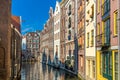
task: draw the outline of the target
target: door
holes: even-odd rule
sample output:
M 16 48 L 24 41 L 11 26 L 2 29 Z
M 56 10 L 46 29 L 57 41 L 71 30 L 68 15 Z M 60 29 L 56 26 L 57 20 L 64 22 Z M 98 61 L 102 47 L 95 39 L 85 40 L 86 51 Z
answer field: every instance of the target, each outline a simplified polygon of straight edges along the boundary
M 105 51 L 105 53 L 104 51 L 102 55 L 103 59 L 103 63 L 102 61 L 103 67 L 103 72 L 102 70 L 103 74 L 103 77 L 107 78 L 108 80 L 112 80 L 112 53 L 109 51 Z

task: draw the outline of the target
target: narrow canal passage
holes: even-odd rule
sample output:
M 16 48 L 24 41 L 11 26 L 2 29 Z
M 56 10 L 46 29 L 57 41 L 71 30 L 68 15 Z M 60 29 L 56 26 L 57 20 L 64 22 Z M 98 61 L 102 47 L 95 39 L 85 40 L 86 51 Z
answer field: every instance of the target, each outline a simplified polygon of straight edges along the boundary
M 78 78 L 78 77 L 70 73 L 63 71 L 65 70 L 56 69 L 50 66 L 43 64 L 42 64 L 38 62 L 34 63 L 23 63 L 22 66 L 21 76 L 21 80 L 81 80 L 79 79 Z

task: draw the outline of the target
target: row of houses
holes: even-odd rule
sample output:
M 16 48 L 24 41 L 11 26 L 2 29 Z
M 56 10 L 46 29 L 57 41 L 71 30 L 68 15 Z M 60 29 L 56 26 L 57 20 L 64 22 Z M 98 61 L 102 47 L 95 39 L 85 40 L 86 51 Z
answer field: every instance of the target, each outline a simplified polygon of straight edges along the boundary
M 0 3 L 0 80 L 20 80 L 21 76 L 21 28 L 20 30 L 21 26 L 20 23 L 21 17 L 19 16 L 12 16 L 11 13 L 11 0 L 5 1 L 6 0 L 1 0 Z
M 120 55 L 119 54 L 119 48 L 120 48 L 119 44 L 120 42 L 119 37 L 120 27 L 119 29 L 120 21 L 120 1 L 118 0 L 63 0 L 60 2 L 56 1 L 55 11 L 50 6 L 49 17 L 49 18 L 44 26 L 44 28 L 41 32 L 40 43 L 41 47 L 40 48 L 40 52 L 42 56 L 43 59 L 42 60 L 47 62 L 47 63 L 51 62 L 51 64 L 56 64 L 57 60 L 60 65 L 60 66 L 72 71 L 76 73 L 81 77 L 84 79 L 89 80 L 119 80 L 120 78 L 119 76 L 120 74 L 118 66 L 120 61 L 119 60 Z

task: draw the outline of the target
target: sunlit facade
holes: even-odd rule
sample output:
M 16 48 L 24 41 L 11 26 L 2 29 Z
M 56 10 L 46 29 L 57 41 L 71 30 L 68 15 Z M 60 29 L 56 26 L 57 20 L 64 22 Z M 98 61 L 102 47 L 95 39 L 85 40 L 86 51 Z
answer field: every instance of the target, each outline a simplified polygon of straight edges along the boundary
M 60 4 L 57 0 L 56 3 L 54 14 L 54 58 L 56 56 L 60 62 L 60 57 L 61 53 L 60 48 L 60 17 L 61 19 L 60 15 L 61 11 L 60 8 Z
M 86 6 L 85 13 L 85 62 L 86 68 L 85 66 L 86 73 L 85 71 L 86 75 L 85 73 L 86 77 L 86 80 L 91 79 L 91 80 L 95 80 L 95 74 L 96 76 L 95 71 L 96 73 L 95 68 L 96 70 L 95 63 L 95 55 L 96 51 L 95 53 L 96 49 L 95 51 L 96 47 L 95 45 L 96 43 L 95 38 L 96 34 L 95 36 L 96 30 L 95 31 L 96 25 L 96 5 L 94 0 L 86 0 L 85 5 Z
M 97 25 L 96 32 L 97 30 L 96 36 L 97 34 L 96 38 L 97 42 L 96 43 L 97 50 L 96 55 L 96 60 L 97 76 L 97 80 L 118 80 L 118 27 L 117 23 L 118 13 L 118 9 L 117 2 L 118 4 L 117 0 L 97 0 Z
M 65 14 L 65 29 L 66 27 L 65 34 L 65 47 L 66 57 L 65 55 L 66 59 L 66 60 L 70 60 L 70 64 L 68 64 L 72 67 L 74 67 L 74 64 L 71 62 L 73 61 L 75 56 L 74 55 L 75 47 L 74 40 L 75 26 L 75 18 L 74 20 L 75 15 L 74 17 L 75 11 L 74 13 L 75 7 L 75 1 L 71 0 L 67 0 L 65 4 L 65 11 L 66 9 Z
M 78 75 L 83 78 L 85 78 L 85 0 L 78 0 L 78 12 L 77 10 L 78 14 L 78 18 L 77 16 L 78 20 L 77 23 L 78 21 L 78 27 L 77 28 L 78 32 L 77 30 L 78 40 Z

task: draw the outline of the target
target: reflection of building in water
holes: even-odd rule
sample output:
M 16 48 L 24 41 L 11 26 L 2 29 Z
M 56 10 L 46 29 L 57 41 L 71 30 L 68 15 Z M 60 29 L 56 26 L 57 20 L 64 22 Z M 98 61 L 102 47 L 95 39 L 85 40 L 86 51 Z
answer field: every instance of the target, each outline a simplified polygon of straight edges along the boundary
M 71 76 L 72 78 L 72 80 L 80 80 L 72 74 L 68 73 L 70 74 L 67 73 L 66 75 L 66 72 L 61 70 L 55 69 L 53 67 L 45 65 L 46 64 L 42 64 L 37 62 L 35 63 L 23 63 L 22 68 L 22 76 L 21 80 L 71 80 Z

